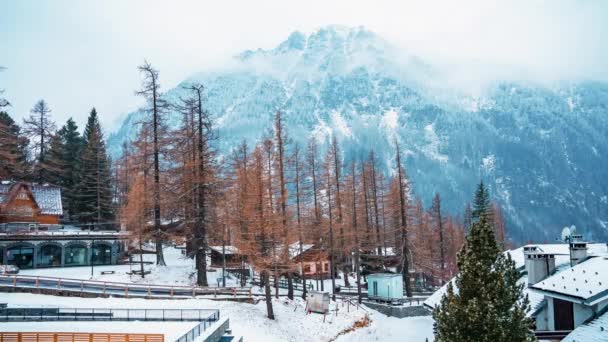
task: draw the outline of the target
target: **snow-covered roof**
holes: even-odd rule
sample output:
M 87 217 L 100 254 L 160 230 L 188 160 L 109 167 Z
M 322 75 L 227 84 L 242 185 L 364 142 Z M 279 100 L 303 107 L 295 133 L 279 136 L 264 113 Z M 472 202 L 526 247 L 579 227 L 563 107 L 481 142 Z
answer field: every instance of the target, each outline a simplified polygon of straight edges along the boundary
M 587 305 L 593 305 L 598 302 L 608 298 L 608 257 L 594 257 L 580 263 L 563 271 L 559 272 L 532 286 L 533 289 L 542 291 L 547 296 L 559 295 L 571 297 L 582 300 Z
M 238 254 L 239 252 L 238 248 L 235 246 L 229 245 L 225 245 L 224 248 L 225 254 L 228 255 Z M 223 253 L 223 248 L 220 244 L 220 246 L 209 246 L 209 249 L 221 254 Z
M 300 255 L 300 243 L 301 242 L 297 241 L 289 245 L 289 250 L 290 258 L 294 258 Z M 315 245 L 312 244 L 303 244 L 302 247 L 302 252 L 305 252 L 310 249 Z
M 511 255 L 511 257 L 516 264 L 516 268 L 522 268 L 525 266 L 524 261 L 524 249 L 527 248 L 534 247 L 540 252 L 547 254 L 552 254 L 556 256 L 556 266 L 561 264 L 570 262 L 569 245 L 564 243 L 560 244 L 530 244 L 505 252 L 506 253 Z M 608 245 L 601 243 L 589 243 L 587 246 L 588 250 L 587 251 L 589 256 L 603 256 L 608 255 Z
M 608 311 L 606 313 L 586 324 L 579 326 L 563 339 L 562 342 L 603 342 L 608 341 Z
M 525 266 L 524 261 L 524 247 L 536 247 L 541 252 L 555 255 L 556 269 L 555 276 L 559 275 L 569 269 L 570 262 L 569 249 L 568 244 L 531 244 L 512 250 L 504 252 L 510 255 L 512 259 L 515 263 L 517 268 L 523 271 Z M 523 292 L 529 298 L 531 310 L 528 315 L 532 315 L 542 307 L 545 295 L 541 293 L 525 286 Z M 442 287 L 426 299 L 424 303 L 428 307 L 433 308 L 438 305 L 447 291 L 447 284 L 455 281 L 453 279 Z M 592 256 L 603 257 L 608 255 L 608 248 L 606 244 L 598 244 L 588 244 L 588 255 Z M 527 274 L 523 273 L 519 281 L 521 283 L 527 284 L 528 280 Z M 454 288 L 454 292 L 458 292 L 458 288 Z
M 46 186 L 34 185 L 30 188 L 32 189 L 32 193 L 37 203 L 41 210 L 41 214 L 54 215 L 62 215 L 63 211 L 61 197 L 61 188 L 52 186 Z
M 41 214 L 50 215 L 62 215 L 63 213 L 61 194 L 61 190 L 59 187 L 47 185 L 32 185 L 28 185 L 38 206 L 41 210 Z M 2 183 L 0 186 L 0 202 L 4 202 L 7 198 L 12 187 L 21 183 L 8 184 Z

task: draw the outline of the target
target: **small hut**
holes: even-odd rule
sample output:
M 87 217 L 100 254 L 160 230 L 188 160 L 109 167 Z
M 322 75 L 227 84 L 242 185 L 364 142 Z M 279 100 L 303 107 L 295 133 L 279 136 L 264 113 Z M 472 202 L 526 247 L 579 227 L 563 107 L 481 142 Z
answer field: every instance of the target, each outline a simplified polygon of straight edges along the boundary
M 374 274 L 367 275 L 368 289 L 368 298 L 381 301 L 392 302 L 400 302 L 403 298 L 403 282 L 401 274 L 381 273 Z

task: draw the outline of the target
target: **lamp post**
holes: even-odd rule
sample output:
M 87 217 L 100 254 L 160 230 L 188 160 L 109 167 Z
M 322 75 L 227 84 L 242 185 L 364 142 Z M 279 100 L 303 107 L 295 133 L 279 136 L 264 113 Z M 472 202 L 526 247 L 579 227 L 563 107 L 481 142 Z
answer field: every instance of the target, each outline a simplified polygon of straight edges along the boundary
M 91 279 L 93 279 L 94 273 L 93 252 L 94 254 L 94 240 L 92 237 L 91 242 L 90 255 L 91 273 Z

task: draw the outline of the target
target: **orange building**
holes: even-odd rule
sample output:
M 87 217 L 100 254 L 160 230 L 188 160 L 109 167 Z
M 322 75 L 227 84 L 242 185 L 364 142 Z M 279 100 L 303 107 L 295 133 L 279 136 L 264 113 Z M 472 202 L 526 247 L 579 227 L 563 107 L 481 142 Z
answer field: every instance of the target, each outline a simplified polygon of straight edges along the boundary
M 58 224 L 63 212 L 61 197 L 61 191 L 59 187 L 53 186 L 32 184 L 24 182 L 19 182 L 8 184 L 4 183 L 0 184 L 0 224 L 11 223 L 46 224 Z

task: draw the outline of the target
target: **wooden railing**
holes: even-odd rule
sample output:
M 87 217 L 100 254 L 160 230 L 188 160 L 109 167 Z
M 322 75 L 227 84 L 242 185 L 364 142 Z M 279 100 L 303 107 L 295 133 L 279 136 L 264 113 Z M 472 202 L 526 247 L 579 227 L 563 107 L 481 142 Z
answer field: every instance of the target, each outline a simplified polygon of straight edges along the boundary
M 0 342 L 164 342 L 164 334 L 137 334 L 105 333 L 80 333 L 58 332 L 0 332 Z

